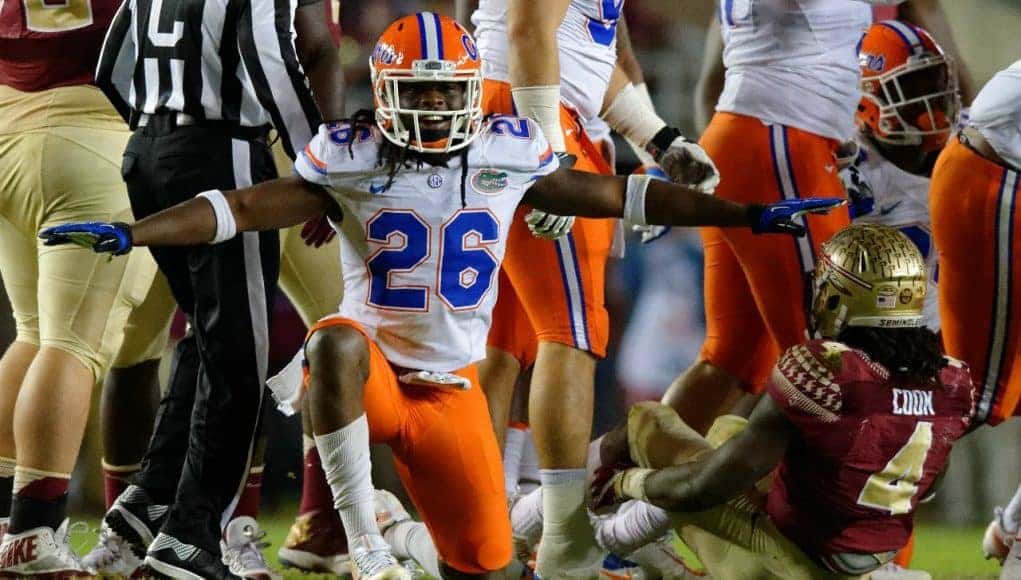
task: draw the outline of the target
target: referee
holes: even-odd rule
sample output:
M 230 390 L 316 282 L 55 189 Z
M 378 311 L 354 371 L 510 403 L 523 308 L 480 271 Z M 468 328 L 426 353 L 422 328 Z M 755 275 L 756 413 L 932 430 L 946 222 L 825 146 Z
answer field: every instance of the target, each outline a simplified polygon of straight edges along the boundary
M 122 173 L 136 220 L 213 189 L 234 189 L 277 177 L 267 138 L 272 123 L 291 158 L 311 139 L 321 121 L 317 101 L 328 119 L 341 118 L 342 86 L 339 62 L 318 0 L 124 0 L 110 28 L 100 58 L 95 81 L 134 130 L 123 156 Z M 234 578 L 220 558 L 221 520 L 231 513 L 247 475 L 263 400 L 268 354 L 269 310 L 279 268 L 277 232 L 245 233 L 221 244 L 162 249 L 152 252 L 180 307 L 188 316 L 191 332 L 178 344 L 167 393 L 161 402 L 154 434 L 135 482 L 117 500 L 103 519 L 106 531 L 127 543 L 154 571 L 175 578 Z M 302 65 L 308 73 L 317 99 L 308 88 Z

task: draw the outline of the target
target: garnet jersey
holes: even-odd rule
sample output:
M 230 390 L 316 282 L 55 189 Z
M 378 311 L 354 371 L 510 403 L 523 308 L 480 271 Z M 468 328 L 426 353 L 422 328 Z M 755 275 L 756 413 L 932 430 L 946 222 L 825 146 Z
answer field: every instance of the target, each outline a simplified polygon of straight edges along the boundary
M 752 116 L 763 121 L 797 128 L 821 136 L 842 141 L 851 137 L 854 126 L 854 112 L 860 98 L 860 75 L 856 46 L 872 18 L 868 4 L 846 0 L 728 0 L 720 2 L 720 20 L 724 49 L 723 58 L 726 69 L 726 80 L 716 110 Z
M 939 373 L 942 385 L 914 385 L 891 382 L 888 371 L 862 352 L 833 341 L 817 340 L 788 349 L 777 363 L 768 386 L 769 395 L 798 431 L 777 471 L 767 502 L 767 511 L 778 529 L 813 557 L 843 552 L 880 553 L 901 549 L 912 533 L 914 508 L 946 465 L 953 444 L 968 428 L 973 410 L 973 390 L 968 368 L 955 359 Z
M 1001 158 L 1016 169 L 1021 168 L 1021 59 L 995 74 L 980 91 L 971 106 L 969 124 L 977 129 Z
M 572 0 L 557 33 L 559 56 L 561 98 L 585 119 L 598 117 L 616 60 L 616 27 L 623 10 L 624 0 Z M 506 0 L 481 0 L 471 19 L 476 28 L 475 35 L 482 59 L 484 78 L 509 82 Z
M 65 0 L 61 2 L 49 2 L 45 0 L 5 0 L 0 3 L 0 85 L 7 85 L 20 91 L 31 92 L 63 86 L 92 83 L 98 56 L 108 27 L 120 4 L 119 0 Z
M 345 291 L 339 314 L 362 324 L 390 362 L 403 367 L 440 372 L 453 372 L 485 357 L 486 342 L 497 292 L 497 274 L 504 255 L 509 228 L 518 204 L 535 179 L 554 171 L 560 165 L 537 125 L 526 118 L 499 116 L 488 119 L 479 137 L 469 146 L 466 171 L 461 166 L 461 155 L 454 154 L 445 167 L 411 163 L 399 169 L 387 187 L 389 168 L 380 164 L 379 151 L 385 140 L 377 130 L 364 128 L 355 135 L 347 122 L 324 125 L 295 162 L 295 171 L 306 180 L 326 187 L 345 214 L 339 228 Z
M 853 219 L 854 223 L 874 223 L 898 228 L 914 242 L 924 257 L 929 274 L 928 291 L 924 306 L 924 321 L 926 326 L 934 331 L 940 330 L 937 288 L 937 254 L 933 243 L 930 223 L 928 194 L 930 178 L 904 171 L 886 159 L 868 139 L 859 135 L 855 138 L 859 146 L 858 154 L 849 166 L 841 170 L 840 174 L 848 190 L 854 208 Z

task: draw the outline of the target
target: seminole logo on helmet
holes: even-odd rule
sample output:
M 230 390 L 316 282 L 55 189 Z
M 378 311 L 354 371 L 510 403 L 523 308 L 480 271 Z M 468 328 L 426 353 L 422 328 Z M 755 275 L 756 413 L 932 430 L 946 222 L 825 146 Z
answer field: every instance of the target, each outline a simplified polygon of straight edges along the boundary
M 482 124 L 482 79 L 478 49 L 470 33 L 454 20 L 431 12 L 421 12 L 403 17 L 392 23 L 379 38 L 370 58 L 370 68 L 376 123 L 384 136 L 395 145 L 426 153 L 446 153 L 466 147 L 480 132 Z M 443 100 L 445 107 L 426 108 L 410 101 L 409 96 L 427 84 L 431 86 L 457 87 L 455 98 Z M 450 105 L 457 100 L 457 106 Z
M 835 339 L 846 326 L 885 327 L 889 328 L 921 326 L 924 301 L 927 289 L 926 264 L 917 246 L 899 230 L 886 226 L 863 224 L 849 226 L 822 245 L 821 259 L 814 276 L 814 295 L 811 316 L 812 328 L 823 337 Z
M 927 152 L 942 148 L 955 124 L 960 107 L 957 79 L 952 62 L 927 31 L 899 20 L 888 20 L 872 24 L 862 39 L 859 51 L 862 96 L 856 114 L 856 121 L 860 130 L 880 142 L 890 145 L 920 146 Z

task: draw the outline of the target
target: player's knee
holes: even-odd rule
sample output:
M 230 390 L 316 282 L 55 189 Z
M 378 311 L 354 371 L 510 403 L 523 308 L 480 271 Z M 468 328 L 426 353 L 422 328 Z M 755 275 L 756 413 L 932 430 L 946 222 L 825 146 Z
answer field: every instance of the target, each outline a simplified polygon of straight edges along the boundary
M 475 577 L 502 570 L 508 566 L 512 557 L 512 546 L 510 534 L 489 534 L 474 541 L 460 542 L 453 554 L 444 554 L 443 559 L 443 565 L 446 571 L 454 572 L 453 577 Z
M 97 381 L 104 376 L 109 367 L 109 358 L 101 354 L 99 350 L 81 341 L 70 338 L 45 338 L 40 341 L 40 348 L 50 348 L 68 354 L 79 362 L 92 374 L 93 380 Z
M 368 345 L 364 336 L 351 326 L 339 325 L 322 328 L 313 333 L 305 346 L 305 357 L 308 363 L 311 378 L 310 387 L 312 391 L 336 391 L 342 388 L 349 389 L 360 388 L 368 378 L 369 356 Z

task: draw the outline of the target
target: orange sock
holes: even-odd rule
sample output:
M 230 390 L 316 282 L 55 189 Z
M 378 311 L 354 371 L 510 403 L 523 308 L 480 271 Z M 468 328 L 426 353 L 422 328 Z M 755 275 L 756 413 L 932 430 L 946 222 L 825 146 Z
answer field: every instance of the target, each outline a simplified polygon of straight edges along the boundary
M 913 556 L 915 540 L 915 536 L 913 532 L 906 545 L 898 552 L 893 561 L 895 563 L 904 568 L 909 568 Z

